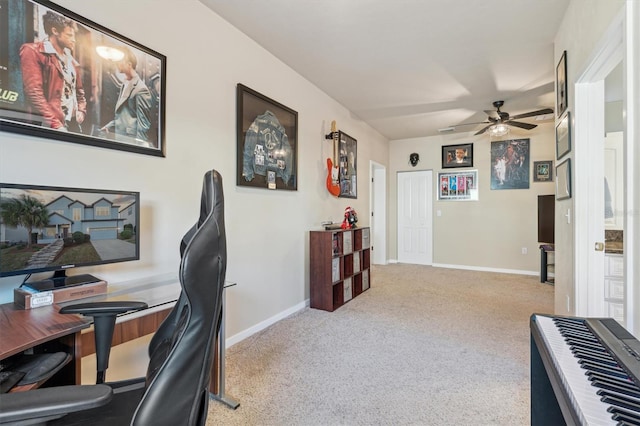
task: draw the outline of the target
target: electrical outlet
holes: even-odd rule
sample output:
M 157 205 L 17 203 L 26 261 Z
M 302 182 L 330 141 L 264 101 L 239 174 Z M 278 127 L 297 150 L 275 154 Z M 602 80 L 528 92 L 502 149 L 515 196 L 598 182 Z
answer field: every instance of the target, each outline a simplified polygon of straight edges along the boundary
M 526 247 L 522 247 L 521 251 L 522 255 L 526 255 L 528 253 L 528 249 Z

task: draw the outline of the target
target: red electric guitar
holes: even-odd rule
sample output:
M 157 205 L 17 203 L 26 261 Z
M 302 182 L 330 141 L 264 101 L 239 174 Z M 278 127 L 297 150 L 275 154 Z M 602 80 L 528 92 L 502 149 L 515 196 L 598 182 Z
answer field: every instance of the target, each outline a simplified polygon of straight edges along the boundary
M 327 158 L 327 162 L 328 174 L 326 180 L 326 185 L 328 190 L 331 194 L 335 196 L 339 196 L 340 192 L 339 179 L 339 171 L 338 162 L 336 159 L 336 152 L 338 144 L 339 133 L 336 128 L 336 121 L 334 120 L 331 124 L 331 137 L 333 145 L 333 162 L 331 158 Z

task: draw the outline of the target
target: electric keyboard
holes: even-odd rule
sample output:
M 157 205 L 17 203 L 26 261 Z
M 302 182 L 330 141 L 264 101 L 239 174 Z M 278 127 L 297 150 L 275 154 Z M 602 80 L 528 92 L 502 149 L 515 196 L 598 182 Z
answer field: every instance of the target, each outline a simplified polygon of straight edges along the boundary
M 533 314 L 530 321 L 531 335 L 531 425 L 573 424 L 578 425 L 640 425 L 640 342 L 636 339 L 616 321 L 610 318 L 573 318 Z

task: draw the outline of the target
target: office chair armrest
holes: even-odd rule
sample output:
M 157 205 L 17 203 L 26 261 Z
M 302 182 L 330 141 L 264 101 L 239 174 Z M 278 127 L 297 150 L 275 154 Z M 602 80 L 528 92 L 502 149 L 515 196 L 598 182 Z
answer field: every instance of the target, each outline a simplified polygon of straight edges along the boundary
M 147 303 L 134 301 L 107 301 L 103 302 L 90 302 L 74 304 L 65 306 L 60 309 L 60 313 L 65 314 L 80 314 L 86 316 L 103 316 L 116 315 L 132 311 L 137 311 L 148 307 Z
M 88 302 L 75 304 L 62 307 L 59 312 L 63 314 L 78 314 L 92 317 L 93 319 L 96 354 L 97 372 L 96 383 L 103 383 L 105 380 L 105 373 L 108 367 L 109 358 L 116 320 L 117 315 L 132 311 L 137 311 L 148 307 L 147 303 L 134 301 L 106 301 L 102 302 Z
M 23 422 L 27 424 L 33 424 L 28 420 L 37 419 L 42 422 L 60 417 L 68 413 L 86 410 L 107 404 L 112 398 L 112 389 L 106 385 L 96 385 L 82 386 L 78 385 L 36 389 L 31 391 L 0 394 L 0 424 Z

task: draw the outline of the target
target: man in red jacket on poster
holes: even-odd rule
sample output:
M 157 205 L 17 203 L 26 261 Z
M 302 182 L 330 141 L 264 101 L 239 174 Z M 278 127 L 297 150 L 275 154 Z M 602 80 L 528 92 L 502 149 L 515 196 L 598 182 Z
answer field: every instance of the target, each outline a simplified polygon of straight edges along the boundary
M 81 132 L 81 125 L 86 115 L 86 101 L 82 84 L 80 64 L 73 58 L 72 54 L 76 42 L 75 38 L 76 26 L 75 22 L 51 11 L 47 11 L 43 18 L 43 26 L 48 38 L 40 42 L 26 43 L 20 47 L 20 55 L 24 89 L 28 104 L 29 112 L 33 115 L 33 119 L 41 122 L 43 126 L 64 131 Z

